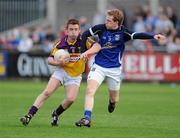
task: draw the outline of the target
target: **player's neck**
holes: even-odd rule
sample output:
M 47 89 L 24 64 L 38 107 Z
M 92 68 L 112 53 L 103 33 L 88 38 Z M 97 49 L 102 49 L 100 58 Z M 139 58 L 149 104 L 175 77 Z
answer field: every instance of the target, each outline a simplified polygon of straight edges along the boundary
M 67 37 L 67 42 L 70 44 L 74 43 L 75 41 L 76 43 L 76 39 L 75 38 Z
M 120 27 L 118 26 L 114 26 L 113 25 L 112 30 L 116 30 Z

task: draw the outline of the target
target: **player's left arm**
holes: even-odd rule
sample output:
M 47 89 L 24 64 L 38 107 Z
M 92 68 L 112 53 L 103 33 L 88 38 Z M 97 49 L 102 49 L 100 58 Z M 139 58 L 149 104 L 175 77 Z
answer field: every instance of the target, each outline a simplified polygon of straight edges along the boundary
M 162 40 L 167 38 L 165 36 L 160 34 L 156 34 L 145 32 L 140 32 L 140 33 L 129 31 L 129 30 L 125 28 L 124 30 L 126 31 L 124 31 L 125 37 L 125 41 L 136 39 L 141 39 L 145 40 L 147 39 L 151 39 Z
M 144 32 L 142 33 L 134 33 L 132 37 L 132 39 L 151 39 L 162 40 L 166 38 L 164 35 L 158 34 L 153 34 Z

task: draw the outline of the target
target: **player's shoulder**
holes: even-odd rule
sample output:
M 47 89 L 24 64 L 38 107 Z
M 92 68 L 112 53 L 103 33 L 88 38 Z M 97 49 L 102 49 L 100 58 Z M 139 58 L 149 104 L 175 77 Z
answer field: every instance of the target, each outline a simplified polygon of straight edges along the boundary
M 128 34 L 132 34 L 132 30 L 131 32 L 126 26 L 122 25 L 120 27 L 121 32 L 122 30 L 123 32 Z
M 102 30 L 106 29 L 106 28 L 105 24 L 98 24 L 93 27 L 93 28 L 100 29 L 98 30 Z
M 61 42 L 62 41 L 59 37 L 55 42 L 53 47 L 56 48 L 54 47 L 58 47 L 58 46 Z
M 55 42 L 53 47 L 56 48 L 58 48 L 61 44 L 66 42 L 67 40 L 67 35 L 65 36 L 61 37 L 63 38 L 58 38 Z
M 125 31 L 129 29 L 125 26 L 123 25 L 122 25 L 119 27 L 119 29 Z

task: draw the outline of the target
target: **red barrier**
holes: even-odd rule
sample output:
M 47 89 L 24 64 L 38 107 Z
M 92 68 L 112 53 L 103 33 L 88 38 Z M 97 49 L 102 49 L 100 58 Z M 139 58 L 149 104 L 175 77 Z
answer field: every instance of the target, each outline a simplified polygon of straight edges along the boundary
M 180 81 L 180 54 L 176 54 L 156 53 L 152 54 L 132 53 L 125 53 L 122 62 L 123 68 L 125 75 L 125 79 L 128 80 L 149 80 L 168 81 Z

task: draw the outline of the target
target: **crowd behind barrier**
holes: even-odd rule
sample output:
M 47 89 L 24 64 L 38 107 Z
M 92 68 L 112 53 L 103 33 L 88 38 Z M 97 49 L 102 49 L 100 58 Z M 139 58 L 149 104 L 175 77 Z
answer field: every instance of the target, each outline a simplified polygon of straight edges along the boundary
M 136 40 L 128 44 L 127 50 L 133 51 L 137 51 L 150 52 L 159 51 L 171 53 L 175 53 L 180 52 L 180 20 L 176 14 L 171 6 L 164 7 L 160 6 L 159 7 L 157 16 L 153 16 L 150 8 L 148 5 L 144 5 L 134 9 L 134 19 L 132 19 L 132 26 L 128 27 L 133 31 L 138 32 L 142 32 L 146 31 L 147 32 L 160 33 L 166 35 L 167 39 L 163 41 L 159 42 L 152 40 L 147 40 L 143 41 L 139 40 Z M 57 35 L 54 31 L 51 25 L 37 25 L 39 26 L 34 26 L 27 28 L 21 26 L 8 31 L 4 33 L 0 33 L 0 50 L 4 50 L 11 51 L 16 50 L 20 52 L 38 51 L 42 51 L 48 54 L 52 50 L 53 44 L 57 39 L 62 37 L 66 34 L 64 30 L 65 26 L 61 26 Z M 98 10 L 97 10 L 94 15 L 92 22 L 88 21 L 87 17 L 83 16 L 78 18 L 80 22 L 81 26 L 81 30 L 82 32 L 87 29 L 93 25 L 103 23 L 105 18 L 103 14 L 100 14 Z M 124 26 L 127 26 L 128 21 L 125 16 Z M 124 10 L 125 15 L 126 14 Z

